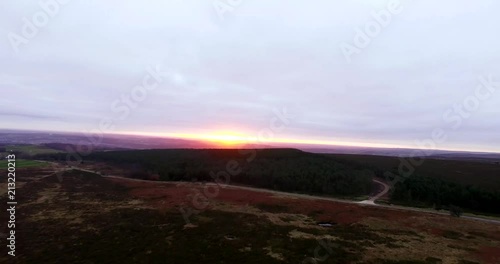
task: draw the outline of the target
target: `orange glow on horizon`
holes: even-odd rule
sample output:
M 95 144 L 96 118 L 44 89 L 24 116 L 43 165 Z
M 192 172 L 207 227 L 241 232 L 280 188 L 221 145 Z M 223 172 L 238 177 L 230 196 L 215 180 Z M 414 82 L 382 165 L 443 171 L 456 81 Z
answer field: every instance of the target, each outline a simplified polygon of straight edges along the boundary
M 248 141 L 247 138 L 240 134 L 232 132 L 217 132 L 213 134 L 201 135 L 178 134 L 179 138 L 184 138 L 206 141 L 214 143 L 220 144 L 225 147 L 234 147 L 241 146 L 249 142 Z
M 260 139 L 257 137 L 246 136 L 240 133 L 223 131 L 223 132 L 202 133 L 198 134 L 186 133 L 158 133 L 129 131 L 123 131 L 114 134 L 128 135 L 147 136 L 193 140 L 216 144 L 223 148 L 242 147 L 249 144 L 259 144 L 268 145 L 272 144 L 297 145 L 305 145 L 321 147 L 355 147 L 378 148 L 409 149 L 419 149 L 419 147 L 415 145 L 408 145 L 389 143 L 379 143 L 352 141 L 348 140 L 342 141 L 315 139 L 280 138 L 264 139 Z M 471 149 L 449 148 L 439 148 L 439 150 L 450 151 L 486 152 L 489 153 L 500 153 L 499 151 L 482 149 Z M 299 146 L 286 146 L 289 147 L 295 148 Z
M 367 143 L 348 141 L 335 141 L 327 140 L 305 139 L 278 138 L 268 139 L 264 139 L 256 137 L 251 137 L 235 132 L 216 132 L 208 134 L 173 133 L 157 133 L 125 132 L 120 134 L 129 135 L 156 136 L 160 137 L 184 139 L 195 140 L 221 144 L 223 146 L 241 146 L 247 144 L 270 144 L 274 143 L 281 144 L 316 145 L 323 146 L 341 146 L 362 147 L 385 148 L 403 148 L 402 146 L 380 143 Z

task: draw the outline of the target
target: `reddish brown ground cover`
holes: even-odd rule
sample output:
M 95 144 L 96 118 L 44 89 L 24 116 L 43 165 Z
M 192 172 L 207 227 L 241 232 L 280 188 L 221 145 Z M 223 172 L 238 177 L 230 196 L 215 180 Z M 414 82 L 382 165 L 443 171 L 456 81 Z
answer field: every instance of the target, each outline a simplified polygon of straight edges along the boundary
M 457 219 L 444 215 L 438 215 L 421 212 L 408 211 L 363 205 L 312 199 L 298 198 L 251 190 L 227 188 L 218 188 L 218 195 L 209 200 L 213 202 L 225 203 L 242 206 L 257 206 L 262 205 L 272 207 L 284 207 L 288 213 L 302 214 L 313 216 L 318 221 L 325 221 L 340 224 L 353 224 L 358 223 L 368 218 L 374 218 L 389 222 L 399 223 L 436 236 L 442 236 L 445 231 L 459 226 L 471 228 L 478 224 L 482 227 L 493 227 L 488 234 L 494 238 L 500 240 L 500 232 L 495 224 L 483 223 L 465 219 Z M 197 193 L 202 194 L 204 191 L 200 184 L 182 184 L 158 182 L 146 182 L 124 179 L 112 178 L 111 181 L 118 183 L 127 187 L 132 196 L 148 201 L 153 205 L 164 209 L 185 206 L 192 206 L 193 196 Z
M 113 230 L 141 233 L 156 227 L 150 236 L 173 224 L 164 219 L 179 218 L 180 225 L 177 231 L 184 237 L 188 229 L 193 230 L 200 229 L 201 234 L 211 234 L 207 238 L 217 237 L 211 231 L 217 224 L 205 230 L 202 223 L 210 223 L 225 213 L 231 212 L 231 219 L 224 222 L 231 228 L 241 224 L 236 219 L 233 224 L 232 219 L 248 211 L 252 221 L 261 220 L 266 231 L 281 230 L 286 223 L 291 232 L 285 234 L 286 240 L 298 242 L 297 237 L 304 237 L 313 241 L 324 234 L 315 222 L 331 222 L 337 224 L 329 234 L 344 242 L 343 247 L 362 252 L 363 259 L 373 261 L 359 263 L 380 263 L 379 259 L 410 260 L 424 260 L 430 256 L 436 257 L 444 263 L 500 263 L 500 225 L 421 212 L 298 197 L 255 190 L 229 188 L 208 188 L 215 195 L 209 200 L 211 205 L 206 207 L 194 218 L 195 225 L 185 225 L 178 209 L 193 207 L 193 201 L 207 191 L 201 184 L 188 183 L 149 182 L 122 178 L 102 177 L 89 173 L 73 172 L 65 176 L 62 182 L 54 176 L 43 178 L 51 173 L 50 169 L 31 169 L 21 173 L 19 179 L 26 181 L 25 186 L 19 189 L 21 203 L 19 231 L 38 239 L 20 244 L 20 252 L 44 247 L 48 250 L 54 250 L 49 246 L 45 247 L 49 238 L 55 244 L 62 237 L 73 243 L 93 244 L 82 242 L 83 235 L 74 239 L 65 235 L 66 229 L 79 230 L 83 234 Z M 155 208 L 169 216 L 154 218 Z M 153 218 L 141 228 L 133 227 L 149 217 Z M 232 235 L 241 230 L 228 228 L 225 232 Z M 110 233 L 107 241 L 115 241 L 116 233 Z M 245 225 L 250 227 L 255 224 L 250 221 Z M 100 220 L 108 215 L 108 222 Z M 152 245 L 157 245 L 159 240 L 154 240 Z M 265 242 L 276 243 L 266 238 Z M 109 226 L 102 225 L 109 222 Z
M 481 247 L 478 253 L 479 258 L 485 263 L 500 263 L 500 247 Z

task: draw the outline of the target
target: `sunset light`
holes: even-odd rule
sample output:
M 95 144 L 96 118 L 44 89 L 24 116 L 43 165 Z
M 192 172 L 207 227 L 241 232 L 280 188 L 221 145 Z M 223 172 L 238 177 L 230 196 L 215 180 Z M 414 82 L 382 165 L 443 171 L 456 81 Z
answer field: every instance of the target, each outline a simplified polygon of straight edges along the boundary
M 227 131 L 221 131 L 201 133 L 158 133 L 136 132 L 126 131 L 128 132 L 122 132 L 117 134 L 128 135 L 151 136 L 170 138 L 174 138 L 188 140 L 194 140 L 209 143 L 214 143 L 219 147 L 225 148 L 226 147 L 235 147 L 242 146 L 246 144 L 259 143 L 257 138 L 248 136 L 242 133 Z
M 217 133 L 205 135 L 200 135 L 194 136 L 192 137 L 211 142 L 218 143 L 224 146 L 234 146 L 243 145 L 249 143 L 249 138 L 244 136 L 243 135 L 231 132 L 219 132 L 221 133 Z
M 249 144 L 257 146 L 290 147 L 294 148 L 308 146 L 313 148 L 334 147 L 349 147 L 372 148 L 405 149 L 424 148 L 424 145 L 414 145 L 397 142 L 389 143 L 374 142 L 351 139 L 337 139 L 337 140 L 326 138 L 312 138 L 306 139 L 299 137 L 282 137 L 276 136 L 269 138 L 259 138 L 258 135 L 249 135 L 237 132 L 222 131 L 198 133 L 160 133 L 132 131 L 121 131 L 114 134 L 125 135 L 133 135 L 151 137 L 172 138 L 196 141 L 215 144 L 215 147 L 225 148 L 242 147 Z M 495 148 L 479 147 L 469 147 L 468 150 L 479 152 L 495 152 Z M 462 151 L 466 148 L 460 148 L 449 146 L 444 146 L 439 148 L 440 150 L 453 151 Z

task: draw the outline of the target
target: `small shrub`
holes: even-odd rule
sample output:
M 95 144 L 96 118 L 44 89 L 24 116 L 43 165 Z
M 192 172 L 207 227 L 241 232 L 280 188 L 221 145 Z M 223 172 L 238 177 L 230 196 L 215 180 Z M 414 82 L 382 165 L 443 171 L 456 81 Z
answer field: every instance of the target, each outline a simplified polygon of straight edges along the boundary
M 449 209 L 450 213 L 451 216 L 456 217 L 461 217 L 463 213 L 463 211 L 460 207 L 452 205 L 451 205 Z

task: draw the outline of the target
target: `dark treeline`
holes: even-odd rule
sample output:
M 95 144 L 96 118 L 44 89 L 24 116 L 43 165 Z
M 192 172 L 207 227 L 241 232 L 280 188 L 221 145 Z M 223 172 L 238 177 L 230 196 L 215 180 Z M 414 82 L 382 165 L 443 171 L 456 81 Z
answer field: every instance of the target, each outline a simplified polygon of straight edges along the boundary
M 338 162 L 331 158 L 323 155 L 308 153 L 292 149 L 239 150 L 191 149 L 171 149 L 167 150 L 144 150 L 128 151 L 96 152 L 86 157 L 85 160 L 108 162 L 134 168 L 140 168 L 140 172 L 131 169 L 131 176 L 144 178 L 148 175 L 157 175 L 162 181 L 203 181 L 210 182 L 214 181 L 213 175 L 230 175 L 230 183 L 247 185 L 270 189 L 294 192 L 322 194 L 332 196 L 358 196 L 370 194 L 372 178 L 374 174 L 368 170 L 356 169 Z M 53 158 L 57 158 L 57 155 L 49 155 Z
M 490 163 L 471 161 L 426 159 L 425 163 L 415 169 L 413 175 L 408 178 L 404 178 L 391 189 L 391 202 L 402 205 L 424 207 L 433 207 L 437 209 L 449 209 L 453 207 L 460 207 L 467 211 L 494 214 L 500 214 L 500 183 L 500 171 L 498 166 Z M 402 159 L 396 157 L 357 155 L 334 154 L 330 156 L 344 164 L 348 164 L 354 168 L 364 168 L 373 171 L 377 177 L 384 178 L 387 171 L 395 175 L 399 174 L 398 169 Z
M 436 178 L 419 176 L 411 176 L 404 181 L 396 183 L 391 196 L 391 200 L 396 203 L 415 206 L 432 206 L 437 209 L 449 209 L 450 206 L 458 206 L 464 209 L 475 212 L 482 212 L 494 214 L 500 214 L 500 192 L 489 191 L 470 185 L 465 186 L 457 183 L 445 181 Z

